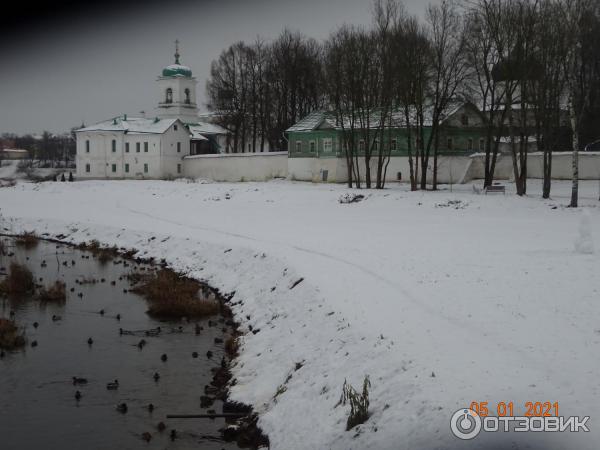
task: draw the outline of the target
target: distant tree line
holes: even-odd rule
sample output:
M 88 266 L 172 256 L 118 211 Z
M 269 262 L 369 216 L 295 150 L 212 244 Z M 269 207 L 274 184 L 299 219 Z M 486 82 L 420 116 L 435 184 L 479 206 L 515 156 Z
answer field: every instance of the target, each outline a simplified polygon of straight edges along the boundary
M 27 150 L 27 155 L 24 159 L 32 166 L 35 160 L 39 166 L 46 167 L 66 167 L 71 165 L 75 159 L 76 149 L 76 142 L 74 132 L 75 127 L 70 133 L 58 134 L 53 134 L 45 131 L 40 135 L 35 135 L 29 134 L 19 135 L 11 133 L 3 133 L 0 137 L 0 150 L 9 149 L 18 149 Z M 3 153 L 0 151 L 0 166 L 2 163 Z
M 271 43 L 258 38 L 254 43 L 239 42 L 226 49 L 212 65 L 207 87 L 208 107 L 232 134 L 234 151 L 288 150 L 283 131 L 313 110 L 326 109 L 334 114 L 344 136 L 344 151 L 348 166 L 349 185 L 361 186 L 358 159 L 364 159 L 366 187 L 383 187 L 390 149 L 375 147 L 392 122 L 401 115 L 412 139 L 408 139 L 411 188 L 417 190 L 427 188 L 427 172 L 432 172 L 432 188 L 436 188 L 441 119 L 455 100 L 467 100 L 476 104 L 486 118 L 485 186 L 492 184 L 501 136 L 509 138 L 514 176 L 519 196 L 526 193 L 528 143 L 531 137 L 537 139 L 537 149 L 544 154 L 543 197 L 549 197 L 553 150 L 564 150 L 564 137 L 556 135 L 565 116 L 572 131 L 568 144 L 574 154 L 573 206 L 577 204 L 577 152 L 600 138 L 600 3 L 596 0 L 476 0 L 460 3 L 450 0 L 428 5 L 424 21 L 408 14 L 400 0 L 376 0 L 373 5 L 372 26 L 342 25 L 323 43 L 286 29 Z M 358 153 L 356 138 L 361 133 L 360 140 L 369 143 Z M 375 180 L 370 179 L 370 167 L 375 167 Z

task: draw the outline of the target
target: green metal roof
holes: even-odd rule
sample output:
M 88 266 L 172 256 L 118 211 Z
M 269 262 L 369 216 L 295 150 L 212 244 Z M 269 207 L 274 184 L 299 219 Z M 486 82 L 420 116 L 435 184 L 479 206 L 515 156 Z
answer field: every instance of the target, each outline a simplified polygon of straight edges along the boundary
M 166 67 L 162 70 L 162 77 L 175 77 L 177 76 L 192 77 L 192 72 L 190 68 L 186 66 L 178 64 L 173 64 Z

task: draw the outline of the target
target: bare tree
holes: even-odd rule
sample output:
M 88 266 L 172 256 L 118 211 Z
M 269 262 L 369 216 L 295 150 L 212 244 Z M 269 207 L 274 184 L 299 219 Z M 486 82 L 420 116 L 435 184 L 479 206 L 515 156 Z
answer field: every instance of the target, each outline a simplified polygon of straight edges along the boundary
M 596 0 L 560 0 L 560 6 L 566 35 L 568 51 L 563 66 L 566 80 L 569 116 L 572 130 L 572 148 L 573 152 L 572 163 L 572 187 L 570 207 L 578 207 L 578 164 L 580 145 L 580 127 L 584 116 L 589 110 L 592 102 L 593 86 L 600 74 L 600 64 L 593 54 L 595 50 L 593 43 L 598 44 L 598 40 L 600 13 L 600 6 Z
M 469 67 L 466 56 L 465 45 L 464 21 L 455 4 L 450 0 L 444 0 L 438 5 L 430 4 L 427 10 L 427 20 L 429 24 L 431 47 L 431 72 L 431 129 L 425 151 L 422 155 L 421 172 L 421 188 L 426 189 L 426 177 L 431 149 L 433 144 L 434 159 L 433 176 L 432 182 L 433 190 L 437 188 L 438 155 L 440 123 L 442 117 L 457 94 L 462 87 L 469 73 Z

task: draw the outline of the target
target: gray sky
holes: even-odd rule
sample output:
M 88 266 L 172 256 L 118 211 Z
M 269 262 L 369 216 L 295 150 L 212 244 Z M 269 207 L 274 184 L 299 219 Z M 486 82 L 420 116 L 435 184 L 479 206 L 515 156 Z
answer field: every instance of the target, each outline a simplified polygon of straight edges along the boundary
M 268 39 L 274 38 L 285 26 L 321 40 L 342 23 L 370 24 L 371 0 L 227 0 L 181 1 L 173 0 L 156 3 L 138 2 L 140 6 L 122 10 L 115 4 L 105 10 L 82 12 L 77 17 L 51 21 L 51 25 L 33 28 L 27 33 L 15 33 L 13 38 L 5 39 L 0 48 L 0 132 L 37 133 L 42 131 L 63 132 L 84 122 L 89 124 L 125 113 L 136 115 L 143 110 L 150 114 L 154 113 L 158 97 L 155 81 L 163 66 L 173 63 L 174 39 L 180 39 L 181 62 L 191 67 L 198 82 L 197 90 L 200 109 L 205 110 L 204 89 L 211 62 L 229 45 L 238 40 L 251 41 L 258 35 Z M 406 9 L 413 14 L 423 15 L 426 3 L 418 0 L 405 0 Z

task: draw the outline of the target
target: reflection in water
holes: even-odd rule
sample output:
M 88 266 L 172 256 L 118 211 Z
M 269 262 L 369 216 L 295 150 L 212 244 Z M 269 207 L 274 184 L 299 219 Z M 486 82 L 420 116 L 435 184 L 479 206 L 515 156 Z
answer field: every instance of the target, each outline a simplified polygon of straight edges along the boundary
M 7 269 L 12 260 L 29 266 L 39 283 L 47 286 L 62 279 L 68 288 L 66 304 L 43 304 L 31 298 L 19 300 L 0 300 L 0 317 L 8 317 L 11 310 L 15 311 L 15 321 L 25 329 L 28 343 L 24 350 L 8 353 L 0 362 L 0 446 L 3 450 L 22 449 L 131 449 L 142 448 L 179 449 L 198 448 L 207 449 L 238 448 L 220 440 L 218 429 L 224 425 L 224 420 L 166 420 L 166 414 L 201 414 L 200 397 L 212 377 L 210 369 L 218 363 L 224 353 L 222 345 L 214 345 L 214 337 L 223 338 L 221 327 L 208 327 L 208 320 L 198 322 L 203 331 L 197 337 L 194 323 L 157 321 L 146 314 L 147 304 L 139 296 L 125 291 L 130 287 L 124 277 L 136 264 L 125 267 L 120 258 L 102 265 L 89 254 L 70 247 L 42 241 L 37 247 L 27 250 L 14 247 L 14 240 L 3 239 L 15 256 L 0 256 L 0 267 Z M 143 337 L 145 345 L 139 346 L 140 335 L 119 334 L 119 330 L 145 330 L 161 326 L 162 333 Z M 99 283 L 77 284 L 76 280 L 105 279 Z M 127 413 L 117 412 L 117 405 L 127 403 Z M 168 438 L 172 429 L 176 429 L 178 438 L 173 442 Z M 149 444 L 142 440 L 144 432 L 152 434 Z M 107 384 L 119 380 L 117 389 L 108 389 Z M 156 426 L 162 421 L 167 428 L 160 433 Z M 81 380 L 74 386 L 73 377 L 85 378 L 87 383 Z M 218 401 L 211 408 L 220 411 L 221 405 Z M 209 350 L 215 354 L 211 360 L 205 356 Z M 39 344 L 34 348 L 29 344 L 35 340 Z M 81 395 L 80 401 L 75 398 L 77 390 Z M 155 405 L 151 413 L 148 404 Z

